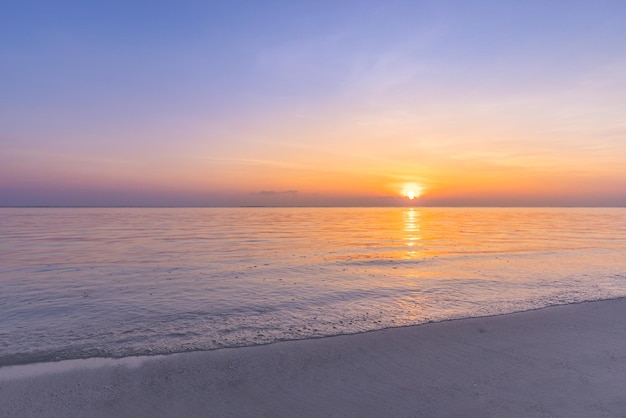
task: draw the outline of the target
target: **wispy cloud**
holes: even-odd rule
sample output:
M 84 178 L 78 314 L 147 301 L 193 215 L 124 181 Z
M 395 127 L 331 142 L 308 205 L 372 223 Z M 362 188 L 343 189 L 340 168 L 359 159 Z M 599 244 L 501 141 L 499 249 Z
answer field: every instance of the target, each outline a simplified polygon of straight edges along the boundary
M 255 193 L 257 194 L 266 196 L 279 195 L 289 195 L 296 194 L 299 192 L 296 190 L 287 190 L 283 191 L 267 190 L 262 190 L 262 191 Z

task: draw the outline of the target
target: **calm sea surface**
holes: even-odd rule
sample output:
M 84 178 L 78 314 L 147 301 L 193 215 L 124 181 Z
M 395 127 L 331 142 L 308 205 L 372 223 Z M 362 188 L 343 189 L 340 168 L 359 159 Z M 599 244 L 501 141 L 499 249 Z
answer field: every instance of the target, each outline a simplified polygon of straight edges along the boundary
M 25 209 L 0 208 L 0 365 L 78 358 L 159 354 L 255 344 L 348 333 L 448 319 L 506 313 L 571 302 L 626 296 L 626 209 L 301 208 L 97 209 Z

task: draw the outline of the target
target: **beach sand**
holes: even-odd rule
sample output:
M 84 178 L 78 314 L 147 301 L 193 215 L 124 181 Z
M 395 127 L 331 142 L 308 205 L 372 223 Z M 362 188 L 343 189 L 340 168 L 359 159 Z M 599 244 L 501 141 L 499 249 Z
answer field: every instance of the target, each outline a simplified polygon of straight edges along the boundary
M 344 336 L 279 343 L 261 346 L 118 360 L 97 359 L 0 368 L 0 417 L 161 417 L 281 416 L 392 417 L 418 416 L 433 417 L 626 417 L 626 299 L 559 306 L 508 315 L 451 321 Z

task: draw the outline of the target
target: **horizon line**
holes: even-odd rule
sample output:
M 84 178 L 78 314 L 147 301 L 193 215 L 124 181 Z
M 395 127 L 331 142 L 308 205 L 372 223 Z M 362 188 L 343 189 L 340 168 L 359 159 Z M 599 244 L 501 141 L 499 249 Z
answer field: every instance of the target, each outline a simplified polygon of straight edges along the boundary
M 0 205 L 0 209 L 15 208 L 70 208 L 74 209 L 85 208 L 99 208 L 103 209 L 110 208 L 141 208 L 146 209 L 153 208 L 158 209 L 162 208 L 177 209 L 207 208 L 399 208 L 403 209 L 408 208 L 626 208 L 626 205 L 436 205 L 432 206 L 426 205 L 389 206 L 377 205 Z

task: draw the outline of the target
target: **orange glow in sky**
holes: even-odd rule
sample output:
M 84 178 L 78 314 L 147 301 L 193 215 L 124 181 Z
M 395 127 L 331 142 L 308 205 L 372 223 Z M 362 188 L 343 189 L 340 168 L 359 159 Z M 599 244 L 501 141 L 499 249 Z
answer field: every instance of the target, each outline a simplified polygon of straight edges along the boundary
M 145 15 L 128 16 L 124 1 L 104 2 L 96 12 L 78 1 L 64 13 L 61 5 L 43 2 L 36 10 L 18 2 L 4 17 L 0 77 L 5 87 L 0 99 L 0 206 L 12 205 L 353 206 L 560 206 L 626 206 L 626 110 L 625 3 L 615 2 L 599 7 L 592 2 L 574 2 L 565 8 L 542 2 L 506 2 L 390 1 L 385 4 L 323 1 L 251 4 L 245 8 L 201 2 L 186 7 L 156 8 L 145 2 Z

